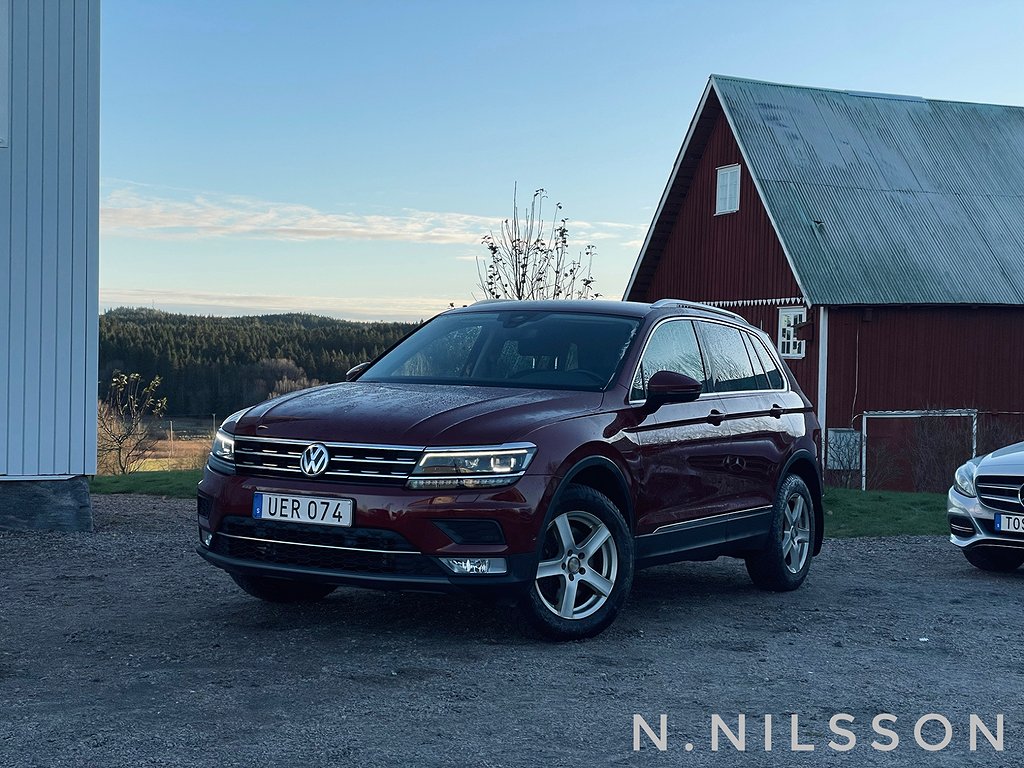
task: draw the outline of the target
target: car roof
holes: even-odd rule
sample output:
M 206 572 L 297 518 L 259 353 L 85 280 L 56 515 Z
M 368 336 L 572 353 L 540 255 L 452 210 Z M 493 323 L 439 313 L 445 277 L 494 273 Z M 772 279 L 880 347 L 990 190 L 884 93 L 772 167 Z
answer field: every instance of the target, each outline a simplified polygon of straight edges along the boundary
M 494 299 L 480 301 L 468 306 L 451 310 L 448 312 L 461 313 L 487 311 L 499 311 L 513 309 L 521 311 L 554 311 L 574 313 L 605 314 L 643 318 L 653 313 L 666 316 L 679 315 L 725 318 L 744 325 L 748 324 L 746 320 L 733 312 L 704 304 L 676 299 L 664 299 L 651 303 L 609 300 L 567 300 L 563 299 L 526 301 Z

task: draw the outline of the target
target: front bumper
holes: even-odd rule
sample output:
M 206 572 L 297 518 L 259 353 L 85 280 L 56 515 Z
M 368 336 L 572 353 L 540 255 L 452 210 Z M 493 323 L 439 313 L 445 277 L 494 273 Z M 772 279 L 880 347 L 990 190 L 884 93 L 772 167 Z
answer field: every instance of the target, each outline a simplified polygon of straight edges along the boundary
M 212 564 L 232 573 L 270 576 L 352 586 L 415 591 L 509 593 L 521 592 L 535 577 L 539 529 L 556 483 L 550 476 L 525 475 L 513 486 L 485 490 L 433 491 L 297 479 L 225 475 L 207 468 L 199 488 L 199 554 Z M 344 528 L 252 519 L 253 494 L 259 491 L 346 497 L 354 500 L 353 526 Z M 501 558 L 507 563 L 505 573 L 456 574 L 441 561 L 443 558 Z M 491 521 L 489 531 L 500 528 L 500 537 L 489 536 L 487 543 L 451 535 L 452 524 L 480 522 Z
M 947 517 L 950 527 L 950 542 L 961 549 L 977 547 L 994 547 L 1020 549 L 1024 550 L 1024 536 L 996 532 L 994 527 L 996 510 L 988 508 L 975 497 L 968 497 L 951 487 L 948 493 L 947 504 Z

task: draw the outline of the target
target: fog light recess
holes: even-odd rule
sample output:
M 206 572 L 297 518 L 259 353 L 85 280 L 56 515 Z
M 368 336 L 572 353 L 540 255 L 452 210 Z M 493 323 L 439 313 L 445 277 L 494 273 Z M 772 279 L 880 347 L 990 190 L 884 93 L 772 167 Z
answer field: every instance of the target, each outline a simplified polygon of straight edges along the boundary
M 505 558 L 442 558 L 442 562 L 452 571 L 457 574 L 464 575 L 503 574 L 507 572 L 507 566 Z
M 212 532 L 202 531 L 200 535 L 201 542 L 204 547 L 209 548 L 212 544 L 213 536 Z

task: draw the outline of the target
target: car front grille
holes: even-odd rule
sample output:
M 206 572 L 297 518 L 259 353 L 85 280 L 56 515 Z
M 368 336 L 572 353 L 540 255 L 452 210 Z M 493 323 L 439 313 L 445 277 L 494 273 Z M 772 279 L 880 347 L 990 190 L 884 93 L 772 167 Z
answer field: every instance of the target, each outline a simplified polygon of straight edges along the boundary
M 980 501 L 989 508 L 1002 511 L 1019 513 L 1024 512 L 1024 506 L 1021 502 L 1021 490 L 1024 485 L 1024 476 L 995 475 L 976 476 L 975 485 Z
M 383 529 L 361 529 L 286 523 L 237 517 L 225 517 L 213 540 L 212 550 L 218 554 L 253 562 L 321 569 L 330 571 L 374 575 L 440 576 L 445 574 L 432 559 L 417 552 L 407 540 L 398 533 Z
M 354 444 L 323 442 L 329 453 L 329 462 L 326 470 L 315 478 L 344 480 L 350 482 L 392 485 L 404 485 L 424 450 L 420 447 Z M 235 436 L 235 465 L 237 473 L 250 476 L 293 477 L 306 478 L 300 467 L 300 458 L 305 449 L 316 442 L 255 437 Z

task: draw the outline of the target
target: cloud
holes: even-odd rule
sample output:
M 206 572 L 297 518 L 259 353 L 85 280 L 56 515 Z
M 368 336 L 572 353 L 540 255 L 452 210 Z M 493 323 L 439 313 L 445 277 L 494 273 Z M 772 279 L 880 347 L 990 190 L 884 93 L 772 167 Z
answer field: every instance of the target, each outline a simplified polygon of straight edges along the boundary
M 343 297 L 242 294 L 219 293 L 162 289 L 100 289 L 100 304 L 105 309 L 122 306 L 139 306 L 156 308 L 168 311 L 218 315 L 237 315 L 303 312 L 356 320 L 392 320 L 415 321 L 431 317 L 448 308 L 449 300 L 443 297 L 416 296 L 404 297 Z
M 156 240 L 204 240 L 230 237 L 293 242 L 334 240 L 343 241 L 387 241 L 471 245 L 478 245 L 482 235 L 499 227 L 501 218 L 466 213 L 425 211 L 405 209 L 389 214 L 323 211 L 308 205 L 260 200 L 248 197 L 156 186 L 121 180 L 104 180 L 101 207 L 101 233 L 106 237 L 125 237 Z M 636 237 L 638 226 L 612 222 L 590 222 L 570 220 L 570 233 L 576 240 L 590 242 Z

